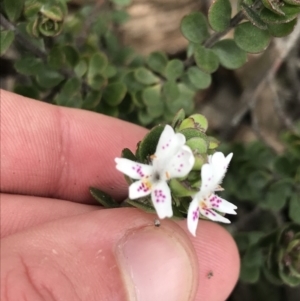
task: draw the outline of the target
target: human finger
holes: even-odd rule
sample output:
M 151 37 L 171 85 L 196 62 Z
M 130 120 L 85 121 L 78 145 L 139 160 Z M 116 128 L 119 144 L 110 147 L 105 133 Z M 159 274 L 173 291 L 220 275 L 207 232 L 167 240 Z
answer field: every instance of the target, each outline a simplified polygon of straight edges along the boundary
M 160 228 L 153 226 L 153 216 L 131 208 L 104 210 L 91 212 L 77 216 L 56 220 L 4 238 L 1 245 L 2 267 L 2 301 L 19 300 L 21 295 L 29 300 L 43 300 L 51 297 L 54 300 L 110 300 L 161 301 L 185 300 L 196 301 L 200 300 L 215 301 L 225 300 L 236 280 L 238 267 L 238 259 L 231 237 L 219 226 L 208 222 L 202 222 L 196 241 L 192 244 L 189 236 L 175 223 L 169 220 L 163 220 Z M 215 274 L 208 289 L 203 276 L 208 269 L 214 270 Z M 226 275 L 226 279 L 221 277 L 218 273 Z M 227 261 L 232 261 L 229 269 Z M 214 295 L 209 290 L 215 290 Z
M 32 195 L 65 199 L 80 202 L 91 202 L 91 197 L 88 190 L 89 186 L 97 187 L 119 199 L 126 195 L 127 187 L 122 175 L 115 169 L 114 158 L 120 155 L 123 148 L 127 147 L 135 151 L 137 142 L 145 135 L 146 130 L 141 127 L 103 115 L 87 111 L 56 106 L 29 99 L 0 89 L 1 97 L 1 192 Z

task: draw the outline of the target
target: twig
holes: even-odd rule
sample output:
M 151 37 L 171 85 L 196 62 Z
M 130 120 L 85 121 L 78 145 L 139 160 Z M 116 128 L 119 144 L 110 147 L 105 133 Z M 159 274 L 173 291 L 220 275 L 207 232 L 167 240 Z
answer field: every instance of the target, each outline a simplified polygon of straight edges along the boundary
M 287 115 L 284 108 L 278 95 L 278 92 L 275 86 L 273 81 L 268 81 L 269 86 L 272 93 L 273 93 L 273 97 L 274 105 L 276 111 L 278 115 L 283 122 L 284 124 L 291 132 L 296 133 L 297 131 L 297 130 L 292 121 Z
M 295 27 L 293 32 L 289 36 L 284 39 L 276 40 L 275 45 L 278 53 L 276 58 L 270 68 L 264 72 L 260 74 L 259 78 L 256 78 L 254 83 L 245 89 L 240 98 L 240 107 L 232 117 L 229 126 L 225 130 L 220 136 L 224 139 L 230 139 L 234 134 L 236 129 L 247 113 L 255 104 L 258 100 L 258 96 L 265 86 L 266 83 L 274 78 L 279 68 L 282 64 L 286 58 L 289 53 L 297 43 L 300 35 L 300 23 L 298 22 Z
M 36 56 L 40 58 L 44 61 L 46 61 L 47 57 L 47 54 L 42 50 L 35 45 L 26 37 L 11 23 L 0 13 L 0 25 L 4 28 L 8 30 L 13 31 L 15 32 L 15 36 L 17 41 L 21 46 L 25 48 L 29 51 Z

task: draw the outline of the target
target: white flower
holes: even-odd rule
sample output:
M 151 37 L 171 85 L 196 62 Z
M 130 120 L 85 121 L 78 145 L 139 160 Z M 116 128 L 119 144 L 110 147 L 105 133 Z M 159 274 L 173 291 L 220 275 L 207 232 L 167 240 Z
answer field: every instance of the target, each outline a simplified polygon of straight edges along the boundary
M 200 190 L 194 197 L 189 207 L 187 222 L 189 231 L 195 236 L 195 234 L 200 214 L 211 220 L 226 223 L 231 223 L 228 219 L 217 213 L 216 211 L 223 213 L 236 214 L 235 209 L 238 207 L 214 194 L 215 191 L 223 190 L 220 185 L 224 177 L 233 154 L 231 152 L 226 158 L 222 152 L 217 152 L 208 157 L 208 163 L 203 165 L 201 169 L 201 179 L 202 181 Z
M 155 154 L 151 156 L 152 164 L 150 165 L 143 164 L 123 158 L 115 158 L 116 166 L 117 169 L 131 178 L 138 180 L 130 185 L 129 190 L 129 199 L 135 199 L 140 198 L 151 194 L 152 203 L 160 219 L 173 216 L 171 192 L 167 182 L 172 178 L 177 178 L 186 176 L 191 170 L 194 164 L 195 159 L 191 150 L 189 147 L 185 145 L 186 140 L 184 135 L 180 133 L 174 133 L 173 127 L 166 125 L 159 139 Z

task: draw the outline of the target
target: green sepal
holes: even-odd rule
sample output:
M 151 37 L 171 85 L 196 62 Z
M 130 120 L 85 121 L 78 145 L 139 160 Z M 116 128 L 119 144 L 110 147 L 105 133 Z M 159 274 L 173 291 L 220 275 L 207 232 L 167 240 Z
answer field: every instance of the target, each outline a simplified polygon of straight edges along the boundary
M 116 208 L 120 207 L 120 204 L 110 196 L 106 193 L 96 188 L 92 187 L 90 187 L 89 190 L 94 199 L 104 207 L 107 208 Z

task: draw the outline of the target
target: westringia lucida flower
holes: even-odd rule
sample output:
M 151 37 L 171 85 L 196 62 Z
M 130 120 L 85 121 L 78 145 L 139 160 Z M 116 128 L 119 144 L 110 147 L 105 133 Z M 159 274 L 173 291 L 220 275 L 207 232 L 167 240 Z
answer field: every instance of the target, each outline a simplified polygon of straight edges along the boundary
M 175 133 L 172 127 L 168 125 L 166 125 L 161 135 L 157 145 L 155 154 L 151 156 L 152 163 L 148 165 L 122 158 L 115 158 L 116 166 L 117 169 L 128 176 L 133 179 L 138 180 L 130 185 L 129 190 L 129 199 L 135 199 L 140 198 L 151 194 L 152 203 L 160 219 L 173 216 L 171 192 L 167 182 L 172 178 L 177 178 L 186 176 L 191 170 L 195 161 L 193 154 L 190 148 L 185 145 L 186 140 L 184 135 L 180 133 Z
M 197 226 L 200 215 L 201 215 L 211 220 L 226 223 L 231 223 L 228 219 L 219 214 L 217 212 L 232 214 L 236 214 L 235 210 L 237 207 L 231 203 L 221 198 L 213 192 L 223 190 L 220 185 L 224 177 L 233 154 L 231 152 L 226 158 L 222 152 L 217 152 L 208 157 L 208 163 L 204 164 L 201 169 L 201 182 L 202 180 L 200 191 L 194 196 L 192 201 L 189 206 L 187 222 L 189 231 L 195 236 Z

